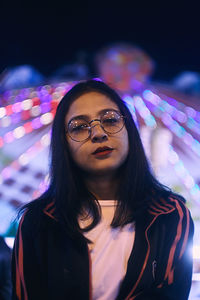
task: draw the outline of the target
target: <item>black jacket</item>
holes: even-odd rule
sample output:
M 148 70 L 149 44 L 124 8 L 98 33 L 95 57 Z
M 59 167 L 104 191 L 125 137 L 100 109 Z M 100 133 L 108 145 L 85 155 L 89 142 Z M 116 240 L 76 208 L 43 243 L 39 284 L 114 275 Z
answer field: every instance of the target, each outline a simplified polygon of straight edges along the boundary
M 190 291 L 192 272 L 192 262 L 191 251 L 193 232 L 193 223 L 188 210 L 185 205 L 181 200 L 171 198 L 166 200 L 161 199 L 153 204 L 143 216 L 136 223 L 135 242 L 128 263 L 127 272 L 120 288 L 117 300 L 153 300 L 157 299 L 164 300 L 186 300 Z M 34 209 L 25 212 L 20 222 L 14 248 L 12 269 L 13 273 L 13 299 L 27 300 L 92 300 L 91 273 L 91 264 L 89 251 L 85 240 L 81 235 L 79 239 L 73 240 L 69 238 L 58 221 L 56 221 L 54 213 L 54 203 L 52 202 L 44 209 L 39 231 L 35 229 L 34 221 L 37 217 Z
M 11 298 L 11 287 L 12 289 L 11 280 L 11 250 L 6 244 L 3 238 L 3 237 L 0 236 L 0 300 L 10 300 Z

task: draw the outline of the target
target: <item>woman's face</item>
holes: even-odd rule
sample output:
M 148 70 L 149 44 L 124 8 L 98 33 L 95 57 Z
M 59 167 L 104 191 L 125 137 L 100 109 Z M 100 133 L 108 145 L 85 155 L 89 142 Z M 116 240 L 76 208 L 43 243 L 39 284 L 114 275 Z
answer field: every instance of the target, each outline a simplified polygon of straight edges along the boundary
M 115 134 L 107 134 L 100 125 L 100 121 L 93 121 L 91 124 L 91 136 L 86 140 L 81 142 L 73 141 L 67 133 L 66 137 L 71 155 L 77 165 L 83 170 L 95 175 L 106 175 L 113 174 L 123 163 L 128 155 L 129 147 L 128 134 L 125 126 L 120 131 Z M 106 110 L 119 110 L 118 106 L 109 98 L 105 95 L 97 92 L 89 92 L 77 98 L 71 105 L 65 119 L 66 126 L 73 119 L 78 120 L 83 118 L 89 122 L 90 120 L 99 119 Z

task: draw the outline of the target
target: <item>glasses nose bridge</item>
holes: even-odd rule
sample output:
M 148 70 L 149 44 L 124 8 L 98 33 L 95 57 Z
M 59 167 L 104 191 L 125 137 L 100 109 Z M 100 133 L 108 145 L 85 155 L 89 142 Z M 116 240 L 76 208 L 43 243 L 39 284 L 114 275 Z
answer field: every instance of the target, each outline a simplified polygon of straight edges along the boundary
M 95 126 L 99 124 L 97 124 L 92 126 L 90 125 L 94 122 L 99 122 L 101 125 L 101 120 L 99 119 L 94 119 L 89 122 L 90 128 L 94 127 Z
M 100 125 L 101 128 L 104 129 L 101 123 L 101 120 L 99 119 L 94 119 L 89 122 L 90 128 L 90 133 L 92 129 L 98 125 Z M 94 122 L 98 122 L 98 123 L 91 126 L 91 124 Z
M 101 120 L 99 119 L 94 119 L 89 122 L 90 128 L 90 135 L 93 136 L 93 135 L 95 136 L 99 134 L 100 132 L 101 130 L 104 135 L 105 133 L 105 131 L 101 123 Z M 93 131 L 92 133 L 92 129 L 96 127 L 98 125 L 99 125 L 101 129 L 99 132 L 99 129 L 96 130 L 98 131 Z M 91 126 L 91 124 L 94 122 L 99 122 L 95 124 Z

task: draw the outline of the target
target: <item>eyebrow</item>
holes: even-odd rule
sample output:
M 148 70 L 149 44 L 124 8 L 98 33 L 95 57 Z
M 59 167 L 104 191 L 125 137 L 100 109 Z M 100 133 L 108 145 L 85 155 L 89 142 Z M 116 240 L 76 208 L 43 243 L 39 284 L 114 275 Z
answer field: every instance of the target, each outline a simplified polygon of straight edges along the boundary
M 78 115 L 76 116 L 75 116 L 69 120 L 68 125 L 71 121 L 76 120 L 85 120 L 89 122 L 90 120 L 89 116 L 87 115 Z M 101 110 L 97 113 L 100 115 L 100 116 L 109 111 L 115 111 L 119 113 L 120 113 L 120 111 L 112 108 L 109 108 Z

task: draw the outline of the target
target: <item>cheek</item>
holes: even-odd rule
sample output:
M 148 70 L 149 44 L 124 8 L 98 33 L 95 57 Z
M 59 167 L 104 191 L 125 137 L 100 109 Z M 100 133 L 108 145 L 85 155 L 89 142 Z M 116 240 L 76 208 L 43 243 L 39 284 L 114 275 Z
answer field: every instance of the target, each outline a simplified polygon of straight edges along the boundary
M 122 133 L 121 144 L 123 151 L 124 155 L 127 155 L 129 151 L 129 143 L 128 134 L 126 130 L 123 132 Z
M 67 138 L 67 146 L 71 155 L 72 158 L 75 159 L 77 149 L 77 145 L 73 142 L 75 141 L 70 140 L 72 139 Z
M 72 140 L 67 140 L 67 142 L 71 156 L 75 162 L 79 164 L 84 160 L 84 156 L 82 154 L 82 143 L 78 143 Z

